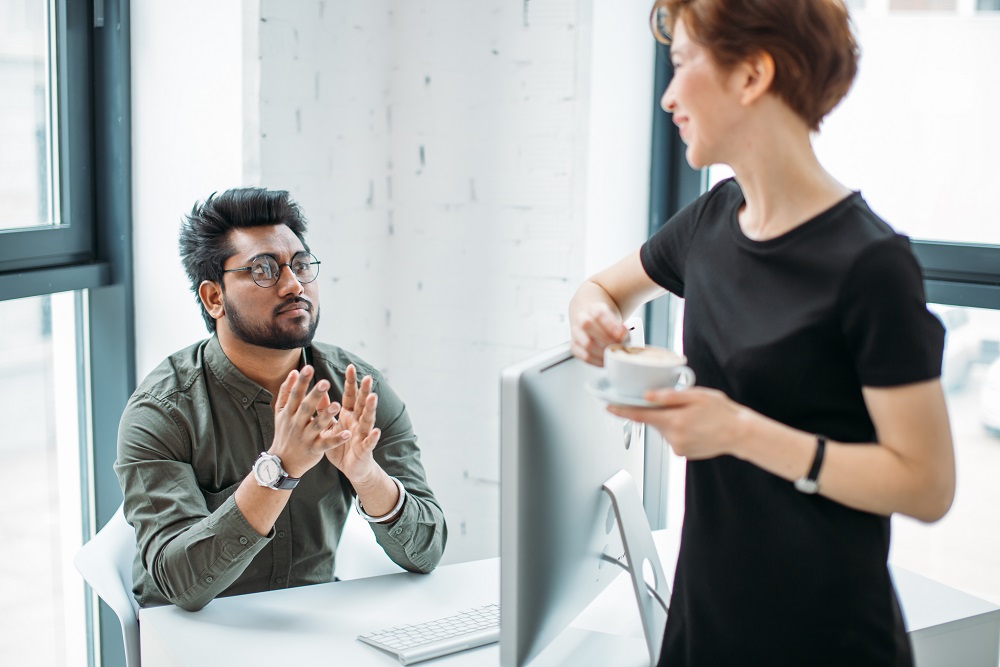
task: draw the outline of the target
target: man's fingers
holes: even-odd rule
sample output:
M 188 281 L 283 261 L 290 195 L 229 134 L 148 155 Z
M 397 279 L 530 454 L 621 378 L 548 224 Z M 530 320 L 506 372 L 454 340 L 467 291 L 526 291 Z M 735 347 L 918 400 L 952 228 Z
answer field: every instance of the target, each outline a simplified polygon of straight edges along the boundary
M 373 428 L 375 423 L 378 398 L 376 394 L 368 394 L 359 420 L 358 429 L 361 434 L 368 434 Z
M 365 376 L 360 383 L 360 388 L 355 402 L 352 407 L 355 411 L 359 413 L 364 410 L 367 404 L 368 398 L 371 394 L 371 390 L 373 381 L 371 376 Z
M 285 408 L 289 399 L 291 389 L 298 377 L 298 370 L 291 370 L 281 385 L 275 403 L 275 413 Z
M 373 451 L 379 441 L 381 433 L 380 429 L 373 429 L 362 442 L 363 451 L 366 453 Z
M 357 381 L 356 370 L 353 364 L 349 364 L 345 372 L 345 386 L 342 398 L 342 403 L 345 410 L 353 410 L 356 402 L 358 389 L 357 388 Z
M 341 407 L 339 403 L 333 402 L 324 410 L 317 412 L 316 422 L 322 419 L 324 437 L 338 434 L 344 430 L 344 426 L 336 417 L 339 412 Z
M 286 407 L 288 411 L 293 412 L 297 411 L 306 395 L 309 383 L 313 377 L 314 371 L 312 367 L 307 365 L 297 372 L 297 376 L 290 388 L 288 399 L 286 403 Z
M 329 402 L 327 391 L 330 387 L 330 382 L 322 378 L 316 384 L 300 402 L 295 415 L 303 426 L 312 421 L 314 416 L 319 412 L 319 408 L 321 401 L 325 400 L 327 405 Z
M 325 431 L 335 423 L 335 417 L 339 409 L 339 405 L 330 401 L 327 391 L 323 391 L 317 404 L 312 423 L 318 431 Z M 331 411 L 334 406 L 337 407 Z
M 352 434 L 350 430 L 345 428 L 339 427 L 336 422 L 321 435 L 322 447 L 327 451 L 335 449 L 350 441 Z

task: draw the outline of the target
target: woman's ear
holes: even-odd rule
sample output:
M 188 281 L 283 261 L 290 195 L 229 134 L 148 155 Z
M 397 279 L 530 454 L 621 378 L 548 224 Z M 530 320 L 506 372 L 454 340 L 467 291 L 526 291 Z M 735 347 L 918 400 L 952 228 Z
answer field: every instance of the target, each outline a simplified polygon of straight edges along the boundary
M 225 312 L 223 302 L 221 285 L 213 281 L 204 280 L 199 284 L 198 294 L 201 302 L 210 316 L 217 320 L 224 316 Z
M 774 79 L 775 69 L 774 61 L 771 55 L 765 51 L 761 51 L 746 59 L 738 68 L 740 73 L 741 94 L 740 101 L 745 106 L 752 104 L 770 89 Z

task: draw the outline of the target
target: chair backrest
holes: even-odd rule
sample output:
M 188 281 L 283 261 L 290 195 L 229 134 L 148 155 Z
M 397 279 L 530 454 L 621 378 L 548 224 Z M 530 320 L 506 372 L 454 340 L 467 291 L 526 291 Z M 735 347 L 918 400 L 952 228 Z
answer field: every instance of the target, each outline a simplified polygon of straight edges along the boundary
M 402 568 L 389 559 L 384 550 L 378 544 L 370 526 L 352 509 L 348 513 L 344 529 L 336 553 L 336 565 L 335 574 L 341 581 L 401 572 Z
M 136 547 L 134 530 L 125 519 L 121 505 L 110 520 L 90 541 L 83 545 L 74 558 L 74 564 L 85 580 L 98 595 L 116 614 L 121 624 L 127 667 L 140 667 L 138 612 L 139 608 L 132 593 L 132 566 Z

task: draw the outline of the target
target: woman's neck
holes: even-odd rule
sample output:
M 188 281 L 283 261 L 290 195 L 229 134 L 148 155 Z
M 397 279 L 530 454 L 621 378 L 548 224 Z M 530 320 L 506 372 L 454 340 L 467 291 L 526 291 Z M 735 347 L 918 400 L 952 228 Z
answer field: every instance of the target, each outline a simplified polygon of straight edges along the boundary
M 745 203 L 739 214 L 740 227 L 747 237 L 756 240 L 767 240 L 784 234 L 826 210 L 850 194 L 850 190 L 831 176 L 819 162 L 813 150 L 808 129 L 802 123 L 772 122 L 755 129 L 753 140 L 745 145 L 738 158 L 731 166 L 744 194 Z

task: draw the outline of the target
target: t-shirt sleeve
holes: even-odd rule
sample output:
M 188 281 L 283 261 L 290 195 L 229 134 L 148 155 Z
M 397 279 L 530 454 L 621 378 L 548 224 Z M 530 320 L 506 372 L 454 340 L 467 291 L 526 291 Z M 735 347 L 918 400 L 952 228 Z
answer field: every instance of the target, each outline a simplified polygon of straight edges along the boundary
M 640 247 L 640 258 L 643 268 L 649 277 L 657 284 L 680 297 L 684 297 L 686 263 L 699 223 L 707 213 L 716 212 L 735 196 L 742 198 L 742 194 L 733 179 L 727 179 L 717 184 L 709 191 L 703 194 L 675 214 Z
M 647 275 L 657 284 L 680 297 L 684 297 L 684 276 L 687 257 L 696 224 L 706 195 L 703 195 L 674 215 L 640 247 L 640 261 Z
M 840 303 L 842 328 L 855 362 L 856 371 L 863 386 L 888 387 L 933 379 L 940 376 L 944 343 L 944 328 L 939 319 L 927 309 L 921 270 L 905 236 L 895 235 L 872 245 L 854 261 L 842 289 Z

